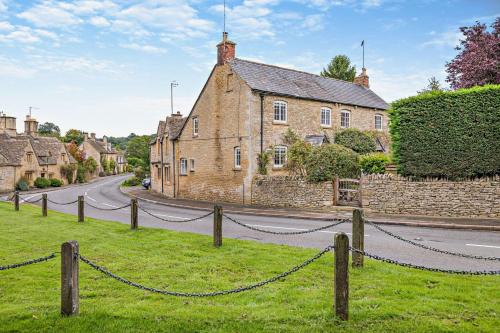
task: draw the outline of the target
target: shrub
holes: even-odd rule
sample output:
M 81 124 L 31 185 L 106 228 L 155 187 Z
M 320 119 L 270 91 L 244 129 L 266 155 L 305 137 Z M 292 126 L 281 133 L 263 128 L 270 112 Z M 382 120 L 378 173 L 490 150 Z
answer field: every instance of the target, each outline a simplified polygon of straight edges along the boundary
M 133 186 L 137 186 L 141 184 L 141 180 L 139 178 L 135 177 L 132 177 L 126 180 L 122 183 L 122 186 L 129 187 Z
M 394 161 L 398 166 L 398 172 L 406 176 L 427 177 L 444 177 L 455 179 L 500 174 L 500 84 L 448 92 L 432 92 L 400 100 L 393 103 L 389 112 L 391 121 L 390 130 L 393 142 L 392 148 Z
M 364 155 L 360 157 L 360 166 L 362 171 L 369 174 L 378 174 L 385 173 L 385 167 L 390 161 L 389 157 L 385 154 L 381 153 L 372 153 L 370 154 Z
M 307 159 L 310 155 L 313 149 L 313 145 L 301 140 L 295 141 L 288 150 L 287 155 L 287 159 L 285 167 L 290 173 L 302 176 L 306 175 L 305 163 Z
M 72 184 L 73 182 L 74 171 L 76 170 L 76 166 L 72 164 L 67 164 L 62 166 L 61 165 L 60 173 L 61 171 L 61 176 L 66 178 L 68 184 Z
M 87 170 L 83 164 L 78 164 L 77 171 L 77 176 L 76 176 L 78 184 L 79 183 L 84 183 L 86 182 L 86 178 L 85 175 Z
M 132 167 L 132 169 L 140 166 L 141 167 L 145 168 L 146 167 L 146 163 L 141 159 L 136 157 L 128 157 L 127 159 L 128 165 Z
M 38 177 L 34 182 L 35 187 L 43 189 L 49 187 L 51 184 L 50 180 L 46 178 Z
M 115 160 L 111 159 L 109 162 L 109 172 L 113 174 L 116 174 L 116 164 Z
M 51 178 L 53 179 L 50 179 L 50 186 L 53 187 L 61 187 L 63 184 L 64 183 L 60 180 L 55 178 Z
M 84 162 L 85 169 L 90 173 L 93 174 L 97 169 L 97 161 L 91 156 L 89 156 Z
M 269 163 L 270 159 L 270 153 L 264 151 L 264 152 L 258 154 L 258 158 L 257 156 L 258 162 L 258 173 L 261 175 L 267 175 L 267 167 Z
M 313 182 L 317 182 L 333 180 L 334 177 L 347 178 L 357 178 L 360 174 L 360 170 L 358 162 L 358 155 L 353 150 L 337 144 L 326 144 L 319 147 L 315 147 L 305 162 L 305 166 L 308 179 Z
M 25 178 L 20 178 L 16 184 L 16 190 L 21 191 L 28 191 L 29 189 L 29 183 L 27 179 Z
M 105 177 L 106 175 L 107 174 L 103 171 L 100 171 L 99 173 L 99 177 Z
M 369 135 L 357 129 L 351 128 L 353 129 L 346 129 L 336 133 L 335 138 L 335 143 L 346 147 L 351 149 L 359 154 L 367 154 L 376 151 L 376 145 L 374 139 Z
M 144 169 L 143 168 L 139 166 L 140 167 L 135 168 L 134 173 L 136 178 L 138 178 L 140 180 L 144 179 L 146 177 L 146 173 Z

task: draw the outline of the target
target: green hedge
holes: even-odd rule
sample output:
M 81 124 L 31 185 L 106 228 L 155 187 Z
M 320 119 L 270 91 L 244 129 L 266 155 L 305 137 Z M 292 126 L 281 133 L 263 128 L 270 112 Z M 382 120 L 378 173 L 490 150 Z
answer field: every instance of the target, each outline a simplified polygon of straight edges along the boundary
M 500 84 L 448 92 L 433 92 L 404 99 L 392 103 L 390 113 L 393 156 L 394 161 L 398 166 L 398 171 L 405 176 L 428 177 L 443 177 L 454 179 L 500 174 Z

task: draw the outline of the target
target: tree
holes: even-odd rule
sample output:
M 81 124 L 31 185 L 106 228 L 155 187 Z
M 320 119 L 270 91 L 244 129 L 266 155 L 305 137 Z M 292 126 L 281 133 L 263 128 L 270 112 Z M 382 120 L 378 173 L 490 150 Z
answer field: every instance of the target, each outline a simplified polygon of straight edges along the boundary
M 60 132 L 60 128 L 56 125 L 50 122 L 46 122 L 44 123 L 39 125 L 38 129 L 38 133 L 43 136 L 48 136 L 59 137 L 61 133 Z
M 73 142 L 75 142 L 78 146 L 83 142 L 84 138 L 83 132 L 75 129 L 71 129 L 69 130 L 68 130 L 63 138 L 63 141 L 68 143 Z
M 345 178 L 355 178 L 359 176 L 360 172 L 360 168 L 358 162 L 358 155 L 352 150 L 346 147 L 336 144 L 327 144 L 314 148 L 305 162 L 305 167 L 308 179 L 312 182 L 332 181 L 334 177 Z
M 77 144 L 73 141 L 67 145 L 68 152 L 73 156 L 78 163 L 82 163 L 85 160 L 83 151 L 79 149 Z
M 150 146 L 149 145 L 150 140 L 150 136 L 146 135 L 136 136 L 131 139 L 127 144 L 127 158 L 134 157 L 144 161 L 146 170 L 148 170 L 150 162 L 149 153 Z
M 353 82 L 356 75 L 356 70 L 355 66 L 351 66 L 350 60 L 347 56 L 343 55 L 336 55 L 331 61 L 328 65 L 320 74 L 321 76 Z
M 375 152 L 377 147 L 373 138 L 369 135 L 357 129 L 353 128 L 349 128 L 341 131 L 335 134 L 335 143 L 346 147 L 351 149 L 355 152 L 361 154 L 365 154 Z
M 467 88 L 478 85 L 481 86 L 488 84 L 500 84 L 500 17 L 492 24 L 493 32 L 487 31 L 487 26 L 478 22 L 471 27 L 461 27 L 460 30 L 465 37 L 455 49 L 461 51 L 452 61 L 446 64 L 446 71 L 448 75 L 446 79 L 450 84 L 453 89 Z
M 419 94 L 423 94 L 429 92 L 440 91 L 444 91 L 444 90 L 441 86 L 440 82 L 434 77 L 432 77 L 428 80 L 428 84 L 427 87 L 422 90 L 417 92 Z

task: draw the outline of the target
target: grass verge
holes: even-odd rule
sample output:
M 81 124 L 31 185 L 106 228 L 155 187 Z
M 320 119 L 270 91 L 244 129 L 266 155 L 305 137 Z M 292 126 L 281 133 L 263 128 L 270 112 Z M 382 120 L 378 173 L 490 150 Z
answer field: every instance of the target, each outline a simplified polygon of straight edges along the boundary
M 411 270 L 367 260 L 365 269 L 350 271 L 350 321 L 342 322 L 333 317 L 333 255 L 327 254 L 321 259 L 286 279 L 256 290 L 234 295 L 201 299 L 169 297 L 138 290 L 110 279 L 80 262 L 80 315 L 68 318 L 59 316 L 60 258 L 14 270 L 0 271 L 0 332 L 253 332 L 494 332 L 500 325 L 499 277 L 457 276 Z M 282 272 L 316 254 L 317 250 L 226 239 L 222 248 L 213 249 L 211 237 L 195 234 L 144 228 L 134 232 L 123 224 L 90 219 L 78 224 L 75 216 L 49 211 L 49 217 L 43 218 L 39 207 L 23 205 L 20 212 L 14 212 L 12 205 L 0 202 L 0 266 L 18 262 L 59 251 L 61 243 L 68 240 L 78 240 L 81 254 L 116 273 L 139 283 L 163 289 L 195 292 L 229 289 L 263 280 Z

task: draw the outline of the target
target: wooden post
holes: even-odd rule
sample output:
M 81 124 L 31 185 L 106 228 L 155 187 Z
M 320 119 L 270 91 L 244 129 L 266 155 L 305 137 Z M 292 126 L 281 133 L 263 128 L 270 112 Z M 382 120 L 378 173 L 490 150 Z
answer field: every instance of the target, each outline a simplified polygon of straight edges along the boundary
M 137 230 L 138 228 L 138 206 L 137 199 L 131 199 L 131 229 L 133 230 Z
M 84 222 L 84 197 L 82 196 L 78 196 L 78 222 Z
M 361 251 L 364 251 L 364 226 L 363 211 L 360 209 L 354 209 L 353 213 L 352 234 L 352 247 Z M 363 267 L 364 261 L 364 257 L 361 253 L 353 252 L 352 255 L 352 267 L 354 268 Z
M 334 259 L 334 310 L 336 315 L 343 320 L 348 320 L 348 309 L 349 287 L 348 282 L 349 244 L 349 240 L 346 234 L 341 232 L 335 235 L 334 250 L 335 248 Z
M 69 316 L 78 314 L 79 310 L 79 283 L 78 278 L 79 268 L 78 245 L 77 241 L 69 241 L 62 244 L 61 249 L 61 314 Z
M 338 177 L 334 177 L 333 182 L 333 206 L 337 206 L 338 202 Z
M 14 195 L 14 199 L 15 211 L 19 211 L 19 193 L 17 190 Z
M 223 209 L 221 206 L 215 205 L 214 208 L 214 224 L 213 233 L 214 243 L 214 247 L 221 247 L 222 245 L 222 223 Z
M 47 194 L 42 194 L 42 216 L 45 217 L 47 216 Z

